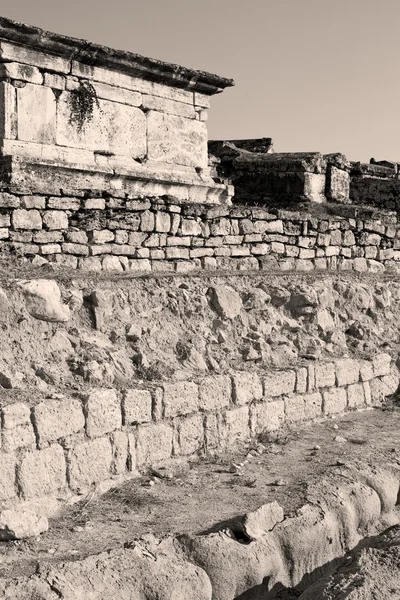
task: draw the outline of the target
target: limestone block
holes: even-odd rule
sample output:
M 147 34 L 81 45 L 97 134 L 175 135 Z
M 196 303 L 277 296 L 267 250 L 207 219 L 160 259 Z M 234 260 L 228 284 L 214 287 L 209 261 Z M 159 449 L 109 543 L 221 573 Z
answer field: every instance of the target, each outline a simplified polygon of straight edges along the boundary
M 86 432 L 89 438 L 99 437 L 104 434 L 121 428 L 122 424 L 122 418 L 121 405 L 115 391 L 110 389 L 98 389 L 93 391 L 84 397 L 84 402 L 86 418 Z
M 86 245 L 82 244 L 70 243 L 66 243 L 62 244 L 62 249 L 64 253 L 71 254 L 79 256 L 87 256 L 89 253 L 89 249 Z
M 242 406 L 242 407 L 226 411 L 222 416 L 222 421 L 220 426 L 221 444 L 226 447 L 231 447 L 239 442 L 243 442 L 249 439 L 250 435 L 249 422 L 249 406 Z
M 12 216 L 12 222 L 14 229 L 34 230 L 36 229 L 38 230 L 42 228 L 42 220 L 39 211 L 33 210 L 18 209 L 13 211 Z
M 329 168 L 329 173 L 327 177 L 327 186 L 326 195 L 329 200 L 340 203 L 349 203 L 350 183 L 350 176 L 348 172 L 331 165 Z
M 63 448 L 56 444 L 45 449 L 28 453 L 21 460 L 19 471 L 19 477 L 22 494 L 25 499 L 55 494 L 66 487 L 66 463 Z
M 138 426 L 137 449 L 137 463 L 139 467 L 154 465 L 170 458 L 172 451 L 172 447 L 173 431 L 171 427 L 163 423 L 142 425 Z
M 0 456 L 0 501 L 6 500 L 12 498 L 16 497 L 16 460 L 14 455 L 1 453 Z
M 168 233 L 170 230 L 171 224 L 171 220 L 170 216 L 167 212 L 163 212 L 159 211 L 156 213 L 155 224 L 155 231 L 157 232 L 161 232 Z
M 108 438 L 104 437 L 79 444 L 69 451 L 68 456 L 68 475 L 70 488 L 75 492 L 80 492 L 84 491 L 92 484 L 109 478 L 112 464 L 113 456 L 111 444 Z
M 49 88 L 28 83 L 25 87 L 17 89 L 17 119 L 18 139 L 25 141 L 34 142 L 42 144 L 55 144 L 56 140 L 56 100 L 53 91 Z
M 192 246 L 192 238 L 188 237 L 172 236 L 168 236 L 166 242 L 168 246 L 183 246 L 188 247 Z
M 344 412 L 347 406 L 347 396 L 345 388 L 330 388 L 323 391 L 323 410 L 324 414 L 329 415 Z
M 348 359 L 342 359 L 335 361 L 337 386 L 341 386 L 356 383 L 359 381 L 360 373 L 360 366 L 358 360 Z
M 204 438 L 203 417 L 200 415 L 195 415 L 183 418 L 180 422 L 178 426 L 179 453 L 185 455 L 190 455 L 200 450 L 204 447 Z
M 166 99 L 160 97 L 147 95 L 142 95 L 142 105 L 144 109 L 156 111 L 190 119 L 195 119 L 196 117 L 195 107 L 189 104 L 172 100 Z
M 233 377 L 233 396 L 235 404 L 240 405 L 247 404 L 255 400 L 260 400 L 263 395 L 263 388 L 261 380 L 257 373 L 241 372 L 236 372 Z
M 199 392 L 197 384 L 187 381 L 181 381 L 174 383 L 165 383 L 163 386 L 164 393 L 163 400 L 163 409 L 164 417 L 170 417 L 189 414 L 197 411 L 199 402 Z
M 393 393 L 393 389 L 390 385 L 388 386 L 385 381 L 385 377 L 380 378 L 376 378 L 369 381 L 370 395 L 370 403 L 373 406 L 381 406 L 385 399 Z M 368 405 L 368 398 L 367 403 Z
M 253 404 L 250 408 L 250 419 L 252 435 L 257 435 L 266 432 L 274 431 L 280 428 L 283 424 L 285 420 L 285 404 L 283 400 L 273 400 L 275 401 Z
M 264 394 L 267 398 L 280 396 L 286 394 L 292 393 L 295 389 L 296 375 L 295 371 L 289 370 L 284 370 L 280 371 L 269 372 L 263 381 L 264 389 Z
M 184 248 L 170 247 L 166 249 L 166 258 L 169 259 L 183 259 L 188 260 L 190 257 L 190 253 L 189 249 Z
M 0 240 L 2 240 L 9 239 L 10 233 L 8 228 L 0 228 Z
M 68 217 L 66 213 L 62 211 L 52 210 L 43 212 L 43 224 L 50 230 L 61 230 L 68 229 Z
M 39 437 L 39 443 L 42 444 L 45 442 L 54 441 L 83 429 L 85 425 L 85 419 L 83 413 L 81 402 L 75 399 L 69 398 L 65 399 L 47 400 L 36 405 L 33 410 L 34 423 Z
M 218 410 L 229 406 L 231 397 L 231 382 L 230 377 L 223 375 L 214 375 L 203 378 L 200 383 L 199 390 L 200 400 L 199 405 L 200 410 Z
M 362 257 L 358 257 L 354 259 L 353 266 L 354 270 L 358 272 L 366 272 L 368 269 L 368 267 L 366 259 Z
M 45 197 L 41 196 L 23 196 L 21 199 L 21 207 L 27 209 L 44 209 L 45 207 L 46 201 Z
M 15 44 L 4 41 L 0 41 L 0 58 L 4 61 L 13 61 L 29 65 L 35 66 L 41 69 L 68 74 L 71 68 L 70 60 L 37 50 L 25 45 Z
M 132 259 L 134 260 L 129 260 L 129 269 L 131 272 L 140 273 L 146 273 L 150 272 L 152 267 L 150 261 L 146 259 Z M 122 256 L 121 259 L 122 261 Z
M 20 197 L 4 192 L 0 192 L 0 208 L 19 208 L 21 204 Z M 1 112 L 1 92 L 3 83 L 0 81 L 0 129 L 1 127 L 1 121 L 2 117 Z M 0 137 L 1 135 L 1 128 L 0 130 Z
M 261 506 L 258 509 L 246 514 L 243 520 L 243 527 L 246 534 L 251 540 L 256 540 L 261 538 L 275 527 L 276 524 L 284 520 L 284 512 L 281 506 L 275 501 Z
M 90 199 L 85 199 L 83 208 L 86 210 L 104 210 L 105 208 L 105 199 L 101 198 L 88 198 Z
M 44 73 L 44 85 L 47 87 L 54 89 L 63 91 L 66 87 L 66 77 L 52 73 Z
M 16 89 L 9 82 L 0 82 L 0 139 L 7 139 L 12 140 L 16 139 L 17 131 L 16 99 Z M 0 194 L 4 198 L 11 197 L 11 194 Z M 4 203 L 0 203 L 1 207 Z
M 116 71 L 101 67 L 95 67 L 80 63 L 76 61 L 72 61 L 72 67 L 71 74 L 79 77 L 105 83 L 120 88 L 137 91 L 142 93 L 183 102 L 193 105 L 193 93 L 182 89 L 176 88 L 135 77 Z
M 315 366 L 315 381 L 317 389 L 321 388 L 334 386 L 336 382 L 335 371 L 335 367 L 334 363 L 317 363 Z
M 291 423 L 301 421 L 306 418 L 305 413 L 305 401 L 303 396 L 299 395 L 291 395 L 284 398 L 285 407 L 285 412 L 286 422 Z
M 356 383 L 348 386 L 347 390 L 348 404 L 349 408 L 359 408 L 364 407 L 366 403 L 365 398 L 364 388 L 362 383 Z
M 313 394 L 308 394 L 304 396 L 305 408 L 305 415 L 306 419 L 312 419 L 320 417 L 322 413 L 322 395 L 319 393 L 311 393 Z
M 374 378 L 374 368 L 373 363 L 372 361 L 362 360 L 363 361 L 359 361 L 360 369 L 360 380 L 363 381 L 368 381 Z
M 190 119 L 164 114 L 154 111 L 150 111 L 147 115 L 148 139 L 148 159 L 156 161 L 160 161 L 173 164 L 196 167 L 207 167 L 208 160 L 207 151 L 207 135 L 205 123 Z
M 202 235 L 202 228 L 200 224 L 200 223 L 193 219 L 184 219 L 186 218 L 182 219 L 181 229 L 183 237 L 184 236 L 198 236 Z
M 58 145 L 129 156 L 133 158 L 142 157 L 146 154 L 146 115 L 138 108 L 100 99 L 98 104 L 94 104 L 92 118 L 85 121 L 83 128 L 79 132 L 77 123 L 71 122 L 71 106 L 72 98 L 70 92 L 63 92 L 58 100 L 57 117 L 57 133 L 56 137 Z
M 391 355 L 384 353 L 380 353 L 373 357 L 373 362 L 372 360 L 373 365 L 374 375 L 375 377 L 380 376 L 388 375 L 390 373 L 391 359 Z
M 284 234 L 283 220 L 264 221 L 260 220 L 254 222 L 254 233 L 258 233 L 262 234 L 271 233 Z
M 124 268 L 119 258 L 115 256 L 107 256 L 103 259 L 102 264 L 102 269 L 106 271 L 124 272 Z
M 3 510 L 0 514 L 0 540 L 12 540 L 23 539 L 31 537 L 35 537 L 48 530 L 48 520 L 46 517 L 37 515 L 35 512 L 23 510 L 10 510 Z
M 308 200 L 319 203 L 323 203 L 325 200 L 325 188 L 326 178 L 324 174 L 307 173 L 307 171 L 304 175 L 304 183 L 303 194 Z
M 38 68 L 36 67 L 15 62 L 9 62 L 7 63 L 0 63 L 0 77 L 18 80 L 40 85 L 43 83 L 43 76 L 40 72 Z
M 18 286 L 21 288 L 24 295 L 27 310 L 31 316 L 42 321 L 53 322 L 65 322 L 69 320 L 70 316 L 70 310 L 68 306 L 62 303 L 61 296 L 61 291 L 55 280 L 35 279 L 34 280 L 18 282 Z
M 73 243 L 85 244 L 88 243 L 88 237 L 86 232 L 84 231 L 68 231 L 66 236 L 68 240 L 69 241 Z
M 138 249 L 134 246 L 130 246 L 129 244 L 114 244 L 112 245 L 111 246 L 111 250 L 112 254 L 121 256 L 123 255 L 132 257 L 136 255 Z
M 136 423 L 147 422 L 152 420 L 152 397 L 150 392 L 146 390 L 132 389 L 124 390 L 122 407 L 124 418 L 124 424 L 129 425 Z
M 67 210 L 78 211 L 80 207 L 80 200 L 76 198 L 64 197 L 50 197 L 47 202 L 47 207 L 50 209 Z
M 12 452 L 18 448 L 27 447 L 32 446 L 36 444 L 36 438 L 30 418 L 30 410 L 28 406 L 20 402 L 11 404 L 2 408 L 2 420 L 3 424 L 2 435 L 2 447 L 5 452 Z
M 93 83 L 93 86 L 96 92 L 98 98 L 127 105 L 138 107 L 142 105 L 142 94 L 138 92 L 133 91 L 107 84 L 108 83 Z
M 308 372 L 306 367 L 301 367 L 296 370 L 296 380 L 295 391 L 298 393 L 303 393 L 307 391 L 307 382 Z
M 111 469 L 112 473 L 116 475 L 125 473 L 127 469 L 128 458 L 129 448 L 129 438 L 127 433 L 119 431 L 115 431 L 117 432 L 112 433 L 110 437 L 112 446 L 112 462 Z

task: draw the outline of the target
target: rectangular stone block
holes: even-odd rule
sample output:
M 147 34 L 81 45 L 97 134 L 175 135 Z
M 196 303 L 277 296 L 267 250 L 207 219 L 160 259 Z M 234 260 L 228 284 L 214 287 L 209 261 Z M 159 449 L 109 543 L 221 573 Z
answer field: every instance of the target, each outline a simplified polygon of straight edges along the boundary
M 47 210 L 49 211 L 44 211 L 42 215 L 43 223 L 49 230 L 63 230 L 68 229 L 68 217 L 66 212 L 58 210 Z
M 101 99 L 94 104 L 92 118 L 85 122 L 85 126 L 79 129 L 79 123 L 74 122 L 74 116 L 71 111 L 72 101 L 72 92 L 63 92 L 58 100 L 57 107 L 57 128 L 56 141 L 57 145 L 85 149 L 100 152 L 105 152 L 137 158 L 145 156 L 146 152 L 146 115 L 138 108 Z
M 199 406 L 200 410 L 218 410 L 229 406 L 231 398 L 232 390 L 231 380 L 229 376 L 221 375 L 214 375 L 203 378 L 200 383 L 199 390 L 199 395 L 200 399 Z
M 329 415 L 344 412 L 347 406 L 347 396 L 345 388 L 330 388 L 323 391 L 323 410 L 324 414 Z
M 99 82 L 92 84 L 95 90 L 98 98 L 127 105 L 138 107 L 142 104 L 142 94 L 139 92 L 129 90 L 104 83 Z
M 179 423 L 178 428 L 179 454 L 186 455 L 190 455 L 204 448 L 204 436 L 203 417 L 200 415 L 194 415 L 192 416 L 183 418 Z
M 0 208 L 19 208 L 21 204 L 21 201 L 19 197 L 5 192 L 0 192 Z M 1 117 L 2 119 L 1 112 L 1 87 L 2 83 L 0 81 L 0 136 L 1 134 Z
M 334 363 L 316 363 L 315 368 L 315 384 L 317 389 L 319 388 L 330 387 L 334 386 L 336 382 L 335 367 Z
M 295 390 L 296 375 L 295 371 L 288 370 L 284 371 L 275 371 L 270 373 L 265 377 L 263 381 L 264 389 L 264 396 L 268 398 L 269 397 L 275 397 L 291 393 Z
M 189 104 L 154 96 L 147 95 L 143 94 L 142 99 L 142 104 L 145 109 L 156 111 L 190 119 L 195 119 L 196 115 L 195 108 Z
M 65 243 L 63 244 L 62 245 L 62 249 L 64 253 L 71 254 L 79 256 L 87 256 L 89 253 L 89 247 L 83 244 L 69 243 Z
M 28 406 L 20 402 L 11 404 L 2 408 L 2 449 L 6 452 L 13 452 L 19 448 L 36 446 L 36 439 L 32 423 L 30 417 L 30 410 Z
M 25 65 L 20 63 L 14 62 L 10 62 L 6 63 L 0 63 L 0 77 L 23 81 L 35 84 L 42 85 L 43 81 L 43 76 L 40 72 L 38 68 L 30 65 Z
M 190 257 L 190 253 L 189 249 L 185 248 L 170 247 L 166 248 L 166 258 L 169 259 L 181 259 L 188 260 Z
M 349 385 L 347 389 L 348 405 L 349 408 L 360 408 L 365 407 L 366 403 L 365 400 L 364 387 L 362 383 L 355 383 L 357 384 Z
M 27 84 L 25 87 L 17 89 L 17 118 L 18 140 L 40 143 L 41 144 L 56 144 L 56 99 L 52 90 L 46 87 L 31 84 Z
M 17 133 L 16 97 L 16 89 L 9 82 L 0 82 L 0 138 L 12 140 L 16 139 Z M 11 196 L 10 194 L 1 194 L 1 196 Z M 4 206 L 4 204 L 0 202 L 0 206 Z
M 147 115 L 148 147 L 148 156 L 149 160 L 160 161 L 167 163 L 195 167 L 207 167 L 208 160 L 207 149 L 207 135 L 205 123 L 199 121 L 165 114 L 154 111 L 150 111 Z
M 219 426 L 220 434 L 220 440 L 223 447 L 233 447 L 238 443 L 248 440 L 250 436 L 249 419 L 249 406 L 241 406 L 243 407 L 225 411 L 221 416 L 221 422 Z
M 10 454 L 0 454 L 0 501 L 9 500 L 7 499 L 15 498 L 16 494 L 16 460 L 14 455 Z
M 13 61 L 29 65 L 35 66 L 41 69 L 67 74 L 70 70 L 71 66 L 70 60 L 34 49 L 28 46 L 2 41 L 0 43 L 0 58 L 4 61 Z
M 25 500 L 27 499 L 49 495 L 53 495 L 63 490 L 66 486 L 66 463 L 63 448 L 56 444 L 45 449 L 27 453 L 22 459 L 19 468 L 19 481 L 22 494 Z
M 69 485 L 72 491 L 82 493 L 88 489 L 93 484 L 109 478 L 111 474 L 111 469 L 113 458 L 114 458 L 110 441 L 107 436 L 79 444 L 69 451 L 68 456 L 68 479 Z
M 390 355 L 385 353 L 381 353 L 374 356 L 372 361 L 373 365 L 374 375 L 375 377 L 382 376 L 386 375 L 390 373 L 391 359 Z
M 44 85 L 47 87 L 58 90 L 65 90 L 66 86 L 66 77 L 52 73 L 44 73 Z
M 84 429 L 85 423 L 85 419 L 83 413 L 81 402 L 75 399 L 69 398 L 65 399 L 47 400 L 36 405 L 33 410 L 34 421 L 40 444 L 47 442 L 53 441 Z
M 125 432 L 117 431 L 111 434 L 110 438 L 112 449 L 112 459 L 111 470 L 112 474 L 116 475 L 123 474 L 127 471 L 128 464 L 129 448 L 129 435 Z
M 236 405 L 243 405 L 261 399 L 263 395 L 263 388 L 261 380 L 257 373 L 241 372 L 236 372 L 233 377 L 233 398 Z
M 173 430 L 170 426 L 163 423 L 157 423 L 159 424 L 139 425 L 137 435 L 137 464 L 139 468 L 154 465 L 170 458 L 172 453 Z
M 38 229 L 36 230 L 42 229 L 42 219 L 40 214 L 38 210 L 32 210 L 18 209 L 13 211 L 12 216 L 12 224 L 14 229 L 33 230 Z
M 352 384 L 358 382 L 360 377 L 360 366 L 358 361 L 350 358 L 346 358 L 335 361 L 336 373 L 336 382 L 338 386 L 342 386 Z
M 305 401 L 303 396 L 299 395 L 290 395 L 284 398 L 285 408 L 285 420 L 289 423 L 305 420 Z
M 47 207 L 51 209 L 66 210 L 78 211 L 80 207 L 80 200 L 76 198 L 64 197 L 50 197 L 47 202 Z
M 253 436 L 268 432 L 274 431 L 280 428 L 283 424 L 285 420 L 285 404 L 283 400 L 273 400 L 275 401 L 258 403 L 251 405 L 250 410 L 250 415 L 251 431 Z
M 305 393 L 307 390 L 307 385 L 308 371 L 306 367 L 301 367 L 296 370 L 296 380 L 295 391 L 298 393 Z
M 84 397 L 84 407 L 86 418 L 86 432 L 89 438 L 99 437 L 104 434 L 121 428 L 122 424 L 122 417 L 121 404 L 114 390 L 110 389 L 98 389 L 92 391 Z
M 123 391 L 123 401 L 122 405 L 123 417 L 123 425 L 130 425 L 137 423 L 147 422 L 152 420 L 152 397 L 150 391 L 137 389 L 128 389 Z
M 304 396 L 305 408 L 305 415 L 306 419 L 312 419 L 320 417 L 322 414 L 322 395 L 319 393 L 311 393 L 313 394 L 308 394 Z
M 174 383 L 165 383 L 163 386 L 164 395 L 163 396 L 163 413 L 165 418 L 189 414 L 197 411 L 199 403 L 199 390 L 197 384 L 189 381 L 181 381 Z

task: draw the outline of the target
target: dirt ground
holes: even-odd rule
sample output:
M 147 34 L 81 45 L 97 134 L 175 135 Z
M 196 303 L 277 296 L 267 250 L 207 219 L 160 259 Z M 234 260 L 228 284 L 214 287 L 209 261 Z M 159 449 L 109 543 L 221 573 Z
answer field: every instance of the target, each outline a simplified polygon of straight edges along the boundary
M 230 525 L 229 520 L 252 510 L 263 504 L 276 500 L 288 515 L 306 502 L 308 485 L 324 476 L 329 476 L 338 466 L 360 460 L 371 465 L 400 465 L 399 436 L 400 410 L 393 407 L 386 410 L 374 409 L 364 412 L 350 413 L 343 417 L 322 422 L 296 426 L 253 444 L 242 447 L 228 455 L 210 457 L 191 462 L 187 471 L 170 479 L 156 478 L 151 474 L 133 479 L 99 497 L 90 495 L 51 521 L 49 531 L 38 538 L 17 542 L 0 542 L 0 578 L 6 578 L 32 574 L 40 561 L 55 562 L 81 559 L 86 556 L 128 545 L 136 539 L 151 534 L 159 538 L 170 534 L 199 533 L 226 529 Z

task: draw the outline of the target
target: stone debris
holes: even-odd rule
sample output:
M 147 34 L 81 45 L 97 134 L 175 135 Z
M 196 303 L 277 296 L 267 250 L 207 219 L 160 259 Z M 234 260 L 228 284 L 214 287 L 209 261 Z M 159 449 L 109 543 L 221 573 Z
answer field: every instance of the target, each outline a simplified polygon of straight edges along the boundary
M 0 514 L 0 540 L 15 540 L 35 537 L 47 531 L 49 526 L 47 518 L 30 511 L 17 509 L 11 509 L 7 510 L 3 510 Z
M 270 503 L 262 505 L 256 510 L 246 514 L 243 520 L 243 529 L 248 538 L 253 540 L 257 540 L 267 533 L 267 532 L 272 530 L 276 524 L 283 521 L 284 517 L 284 512 L 281 506 L 275 501 Z
M 70 308 L 66 305 L 62 304 L 61 297 L 61 292 L 59 287 L 55 281 L 51 280 L 37 279 L 39 280 L 23 281 L 18 282 L 18 285 L 21 289 L 24 295 L 26 303 L 26 307 L 30 315 L 37 319 L 50 322 L 67 322 L 70 318 Z
M 212 306 L 221 317 L 227 319 L 234 319 L 240 314 L 242 307 L 242 301 L 239 294 L 232 287 L 220 285 L 209 289 L 210 300 Z

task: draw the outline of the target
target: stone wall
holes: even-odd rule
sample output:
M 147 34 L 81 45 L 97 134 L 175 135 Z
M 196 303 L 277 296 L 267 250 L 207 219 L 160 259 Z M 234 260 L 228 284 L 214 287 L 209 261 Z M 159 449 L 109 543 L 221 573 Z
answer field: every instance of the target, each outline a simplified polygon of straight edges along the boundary
M 363 272 L 397 271 L 400 259 L 400 228 L 397 215 L 386 212 L 377 217 L 370 211 L 348 211 L 346 216 L 330 215 L 316 216 L 303 212 L 233 206 L 184 205 L 173 198 L 131 200 L 123 194 L 119 197 L 69 197 L 13 194 L 0 191 L 0 232 L 1 248 L 33 261 L 37 265 L 48 261 L 68 267 L 95 271 L 168 272 L 187 272 L 199 270 L 289 270 L 306 271 L 330 269 Z
M 340 359 L 324 363 L 306 362 L 296 368 L 259 373 L 234 371 L 228 374 L 207 376 L 199 380 L 154 384 L 133 389 L 97 389 L 70 395 L 54 394 L 50 397 L 32 397 L 29 401 L 11 399 L 1 407 L 0 497 L 2 509 L 23 500 L 28 502 L 47 496 L 85 493 L 94 484 L 116 477 L 126 477 L 138 470 L 143 471 L 175 456 L 186 456 L 201 452 L 212 452 L 234 447 L 236 442 L 244 442 L 263 434 L 274 431 L 284 424 L 341 414 L 346 411 L 381 405 L 383 398 L 397 390 L 399 382 L 398 371 L 391 369 L 391 356 L 378 353 L 372 360 Z

